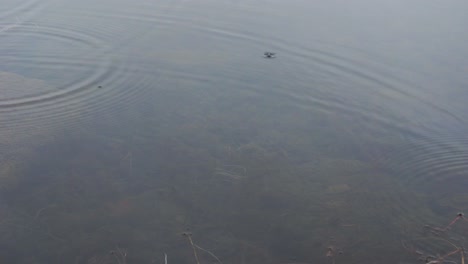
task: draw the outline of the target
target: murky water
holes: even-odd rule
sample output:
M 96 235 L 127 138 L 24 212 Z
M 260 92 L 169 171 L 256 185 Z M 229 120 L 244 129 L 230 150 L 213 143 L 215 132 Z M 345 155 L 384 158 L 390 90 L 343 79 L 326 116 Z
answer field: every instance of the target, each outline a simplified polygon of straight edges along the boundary
M 0 0 L 0 263 L 164 263 L 166 253 L 168 263 L 416 263 L 423 261 L 462 261 L 461 249 L 468 235 L 468 220 L 456 214 L 468 209 L 468 137 L 468 36 L 466 32 L 468 5 L 465 1 L 299 1 L 191 0 L 132 1 Z M 276 52 L 276 59 L 265 59 L 263 52 Z

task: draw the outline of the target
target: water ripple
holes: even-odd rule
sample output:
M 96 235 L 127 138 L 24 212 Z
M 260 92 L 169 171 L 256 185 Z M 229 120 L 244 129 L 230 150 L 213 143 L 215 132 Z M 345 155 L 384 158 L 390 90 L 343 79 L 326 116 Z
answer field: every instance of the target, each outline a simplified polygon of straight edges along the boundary
M 43 72 L 49 72 L 50 75 L 55 74 L 63 74 L 65 70 L 67 74 L 76 73 L 76 79 L 64 84 L 56 85 L 55 87 L 39 94 L 34 93 L 37 90 L 31 87 L 31 93 L 27 96 L 7 98 L 3 97 L 0 101 L 0 109 L 23 106 L 28 106 L 65 97 L 82 91 L 90 88 L 94 88 L 99 83 L 112 76 L 111 67 L 112 63 L 107 53 L 103 50 L 98 49 L 104 45 L 97 39 L 69 30 L 40 26 L 42 27 L 26 28 L 23 27 L 8 33 L 8 37 L 3 41 L 9 52 L 2 52 L 2 61 L 7 62 L 8 67 L 3 70 L 14 69 L 21 69 L 36 68 Z M 15 44 L 26 39 L 34 40 L 43 44 L 58 47 L 54 49 L 43 48 L 45 51 L 39 52 L 35 49 L 27 49 Z M 73 55 L 66 57 L 57 57 L 58 50 L 61 46 L 66 52 L 67 46 L 83 54 L 82 57 L 73 58 Z M 7 89 L 15 89 L 18 87 L 7 87 Z M 86 54 L 91 50 L 93 54 Z M 82 73 L 87 73 L 87 76 L 83 76 Z M 11 39 L 11 44 L 7 41 Z
M 465 137 L 455 137 L 447 135 L 440 137 L 441 136 L 415 140 L 405 148 L 406 154 L 400 156 L 399 162 L 393 166 L 404 174 L 406 177 L 405 181 L 419 187 L 437 187 L 433 185 L 442 183 L 449 184 L 454 182 L 462 183 L 468 170 L 468 139 Z
M 6 1 L 2 1 L 2 5 L 0 8 L 0 21 L 7 19 L 15 19 L 24 18 L 37 13 L 40 9 L 43 4 L 41 1 L 33 0 L 27 0 L 23 1 L 12 1 L 12 7 Z M 17 22 L 19 21 L 14 21 Z

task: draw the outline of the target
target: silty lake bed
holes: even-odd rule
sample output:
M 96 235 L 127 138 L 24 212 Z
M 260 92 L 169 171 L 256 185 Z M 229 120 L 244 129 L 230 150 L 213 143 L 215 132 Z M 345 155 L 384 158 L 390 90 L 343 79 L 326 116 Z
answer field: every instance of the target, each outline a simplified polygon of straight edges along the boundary
M 186 0 L 82 0 L 0 0 L 0 263 L 72 263 L 76 264 L 169 263 L 303 264 L 312 263 L 464 263 L 468 221 L 462 213 L 468 211 L 468 33 L 468 2 L 459 0 L 372 1 Z M 264 52 L 275 52 L 275 58 L 264 58 Z

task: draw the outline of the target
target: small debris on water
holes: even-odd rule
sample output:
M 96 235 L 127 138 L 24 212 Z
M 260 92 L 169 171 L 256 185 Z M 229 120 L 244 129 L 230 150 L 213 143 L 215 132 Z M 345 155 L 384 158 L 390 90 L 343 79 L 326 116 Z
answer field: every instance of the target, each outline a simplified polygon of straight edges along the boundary
M 275 58 L 276 57 L 275 54 L 277 53 L 269 52 L 265 52 L 264 55 L 265 58 Z
M 98 88 L 102 88 L 101 84 L 100 86 L 99 84 Z

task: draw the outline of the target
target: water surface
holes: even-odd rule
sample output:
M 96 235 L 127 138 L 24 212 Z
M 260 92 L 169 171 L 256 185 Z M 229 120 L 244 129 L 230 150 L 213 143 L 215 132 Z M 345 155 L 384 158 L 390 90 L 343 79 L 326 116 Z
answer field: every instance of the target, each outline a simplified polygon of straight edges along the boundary
M 10 263 L 122 263 L 144 263 L 164 263 L 164 253 L 170 263 L 196 263 L 188 233 L 202 263 L 418 263 L 418 252 L 443 256 L 453 250 L 446 240 L 461 248 L 468 233 L 468 223 L 462 219 L 441 234 L 427 234 L 426 225 L 443 227 L 467 208 L 468 108 L 468 38 L 466 32 L 468 4 L 463 0 L 435 1 L 300 1 L 191 0 L 132 1 L 0 0 L 0 262 Z M 262 58 L 265 51 L 277 52 L 275 60 Z M 447 256 L 447 260 L 461 262 L 458 254 Z

